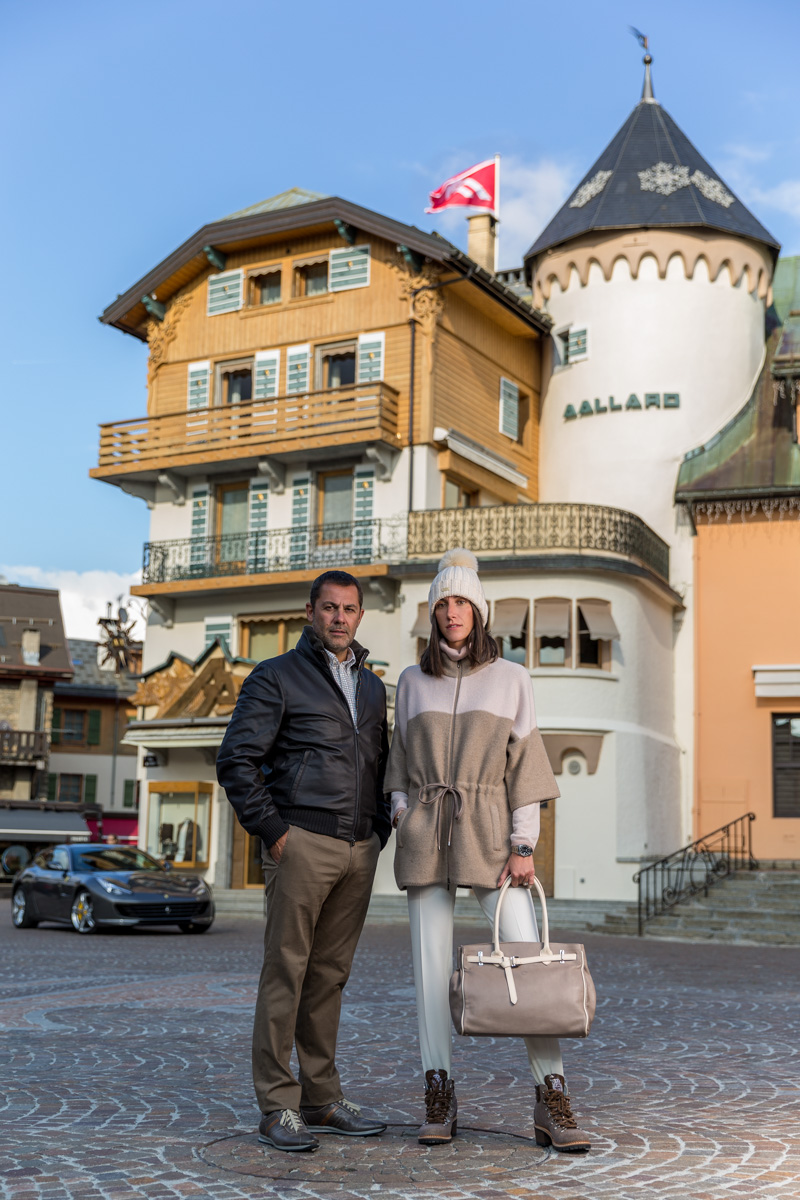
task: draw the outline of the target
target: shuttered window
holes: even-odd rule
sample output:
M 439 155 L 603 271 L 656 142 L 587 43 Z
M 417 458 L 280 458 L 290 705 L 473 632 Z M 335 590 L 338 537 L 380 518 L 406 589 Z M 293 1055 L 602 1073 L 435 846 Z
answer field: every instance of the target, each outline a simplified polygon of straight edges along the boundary
M 353 553 L 355 562 L 372 561 L 373 550 L 374 468 L 359 465 L 354 472 L 353 510 L 354 527 L 353 532 Z
M 309 537 L 308 528 L 310 505 L 310 477 L 306 475 L 294 478 L 292 489 L 292 534 L 290 538 L 290 567 L 300 567 L 306 564 L 308 556 Z
M 360 335 L 358 341 L 358 383 L 381 380 L 383 378 L 385 335 L 383 332 Z
M 567 346 L 567 362 L 571 363 L 588 356 L 588 337 L 586 328 L 579 329 L 572 328 L 568 331 Z
M 208 407 L 210 398 L 210 388 L 211 366 L 209 361 L 189 363 L 188 368 L 187 405 L 189 410 Z
M 337 291 L 368 286 L 370 281 L 370 245 L 347 246 L 330 252 L 330 291 Z
M 516 384 L 504 377 L 500 379 L 500 414 L 499 427 L 501 432 L 514 441 L 519 441 L 519 389 Z
M 249 491 L 248 536 L 248 546 L 247 567 L 248 573 L 264 572 L 267 568 L 268 552 L 268 518 L 269 484 L 266 479 L 255 478 L 251 481 Z
M 204 573 L 208 557 L 208 547 L 207 543 L 209 511 L 209 493 L 207 487 L 200 487 L 192 490 L 191 499 L 191 539 L 190 558 L 191 574 L 199 575 Z
M 62 718 L 62 708 L 54 707 L 52 716 L 51 733 L 51 745 L 59 745 L 61 742 Z
M 255 353 L 253 391 L 253 397 L 255 401 L 261 401 L 273 398 L 278 395 L 280 363 L 280 350 L 268 350 Z
M 88 711 L 87 745 L 99 745 L 101 737 L 101 725 L 102 715 L 101 710 L 94 709 Z
M 123 806 L 127 808 L 131 808 L 135 807 L 135 791 L 136 781 L 133 779 L 126 779 L 124 782 Z
M 97 775 L 92 774 L 84 776 L 83 802 L 86 804 L 95 804 L 97 801 L 97 785 L 98 779 Z
M 782 714 L 772 714 L 773 797 L 773 817 L 778 818 L 800 818 L 800 714 Z
M 206 649 L 218 638 L 231 652 L 232 628 L 232 617 L 228 616 L 210 617 L 205 618 L 204 635 L 204 648 Z
M 244 290 L 243 281 L 243 270 L 234 270 L 208 277 L 208 301 L 207 312 L 209 316 L 238 310 L 242 307 Z
M 310 344 L 304 344 L 287 348 L 287 375 L 286 392 L 290 394 L 305 392 L 309 390 L 310 356 Z

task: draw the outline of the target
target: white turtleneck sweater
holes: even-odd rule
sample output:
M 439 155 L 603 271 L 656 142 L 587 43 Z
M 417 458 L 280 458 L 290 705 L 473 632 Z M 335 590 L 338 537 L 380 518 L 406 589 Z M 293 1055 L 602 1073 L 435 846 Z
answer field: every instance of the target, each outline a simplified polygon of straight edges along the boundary
M 511 845 L 525 844 L 535 848 L 540 832 L 540 803 L 534 802 L 529 805 L 525 805 L 514 810 L 512 814 L 512 831 L 510 839 Z M 398 814 L 409 806 L 407 792 L 391 791 L 391 819 L 394 826 Z M 443 638 L 439 643 L 443 652 L 453 661 L 459 661 L 466 657 L 467 650 L 466 645 L 456 652 Z

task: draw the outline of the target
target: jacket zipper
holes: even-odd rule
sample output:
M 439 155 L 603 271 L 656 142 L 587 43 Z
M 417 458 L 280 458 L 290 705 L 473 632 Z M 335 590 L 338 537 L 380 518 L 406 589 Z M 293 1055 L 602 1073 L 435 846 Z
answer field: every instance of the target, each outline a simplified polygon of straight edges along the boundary
M 449 785 L 452 785 L 453 758 L 455 725 L 455 718 L 462 677 L 462 663 L 458 662 L 456 666 L 457 674 L 454 698 L 451 714 L 451 720 L 448 759 L 448 764 L 446 780 Z M 447 861 L 447 886 L 448 892 L 450 887 L 449 866 L 449 845 L 446 849 Z M 452 797 L 450 802 L 453 803 Z
M 355 716 L 353 720 L 356 778 L 356 793 L 351 842 L 351 846 L 356 844 L 356 836 L 360 807 L 360 746 L 358 734 L 358 704 L 363 666 L 363 663 L 358 666 L 356 689 L 354 704 Z

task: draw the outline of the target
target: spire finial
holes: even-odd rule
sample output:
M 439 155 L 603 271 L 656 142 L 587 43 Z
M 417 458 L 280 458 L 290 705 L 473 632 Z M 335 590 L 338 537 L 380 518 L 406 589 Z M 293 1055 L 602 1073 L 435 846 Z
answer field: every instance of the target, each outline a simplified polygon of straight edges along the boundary
M 649 53 L 648 37 L 635 28 L 631 26 L 630 31 L 642 47 L 646 52 L 643 60 L 645 67 L 645 73 L 641 98 L 641 102 L 657 103 L 654 96 L 652 87 L 651 70 L 652 57 Z

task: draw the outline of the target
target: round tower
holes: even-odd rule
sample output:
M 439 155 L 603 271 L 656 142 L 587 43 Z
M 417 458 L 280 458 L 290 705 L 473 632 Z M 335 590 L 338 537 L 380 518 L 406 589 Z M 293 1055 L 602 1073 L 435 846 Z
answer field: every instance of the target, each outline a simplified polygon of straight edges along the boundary
M 764 356 L 764 316 L 778 244 L 723 182 L 653 96 L 648 54 L 641 101 L 524 258 L 535 302 L 553 318 L 552 369 L 541 407 L 539 496 L 542 501 L 568 501 L 610 505 L 636 512 L 672 545 L 676 537 L 673 493 L 682 455 L 711 438 L 745 403 L 757 378 Z

